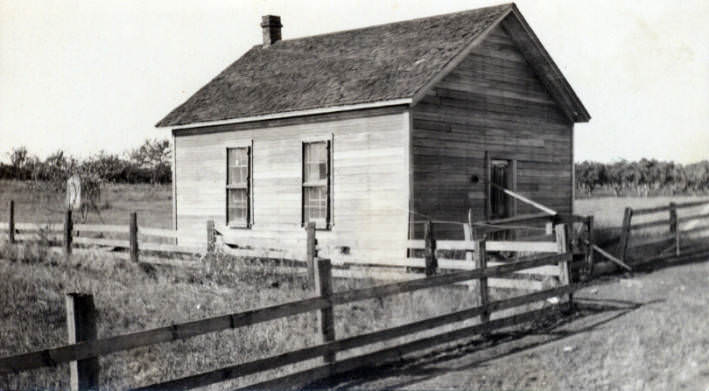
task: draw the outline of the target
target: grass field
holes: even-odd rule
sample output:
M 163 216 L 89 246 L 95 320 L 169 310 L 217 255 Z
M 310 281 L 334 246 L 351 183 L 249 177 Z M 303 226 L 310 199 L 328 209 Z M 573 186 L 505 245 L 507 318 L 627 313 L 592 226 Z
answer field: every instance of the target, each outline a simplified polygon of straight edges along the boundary
M 64 294 L 71 292 L 93 292 L 99 312 L 99 338 L 299 299 L 311 295 L 300 275 L 277 274 L 257 261 L 254 268 L 224 257 L 204 258 L 199 269 L 133 264 L 101 252 L 76 254 L 69 265 L 38 244 L 21 244 L 22 251 L 1 242 L 0 249 L 0 357 L 65 344 Z M 704 325 L 709 318 L 706 312 L 706 267 L 675 274 L 672 269 L 642 277 L 644 290 L 620 281 L 599 286 L 593 295 L 643 304 L 644 311 L 628 312 L 620 322 L 610 319 L 607 327 L 594 327 L 590 334 L 575 331 L 574 354 L 566 355 L 558 344 L 551 343 L 527 356 L 522 353 L 507 360 L 493 357 L 494 365 L 473 365 L 468 373 L 482 375 L 462 388 L 497 389 L 623 389 L 612 384 L 627 385 L 626 389 L 644 389 L 630 380 L 647 379 L 648 389 L 671 389 L 700 380 L 704 370 L 701 364 L 708 362 Z M 206 335 L 184 341 L 137 349 L 100 358 L 102 386 L 113 389 L 138 386 L 251 360 L 319 342 L 314 313 L 247 328 Z M 474 306 L 477 296 L 463 289 L 440 288 L 337 307 L 336 311 L 338 339 Z M 89 223 L 127 224 L 130 211 L 138 211 L 140 223 L 155 227 L 170 227 L 171 215 L 170 186 L 116 185 L 104 188 L 100 216 L 90 214 Z M 24 183 L 0 181 L 0 206 L 13 198 L 17 204 L 17 222 L 61 222 L 63 194 L 39 195 L 30 193 Z M 618 226 L 625 206 L 642 207 L 668 204 L 669 197 L 645 199 L 584 199 L 576 202 L 576 214 L 595 214 L 598 228 Z M 68 366 L 0 377 L 0 389 L 66 389 Z M 335 291 L 374 284 L 371 280 L 336 280 Z M 457 383 L 423 383 L 422 389 L 455 387 Z M 0 207 L 0 219 L 7 221 L 7 207 Z M 650 298 L 663 296 L 665 290 L 670 293 L 660 303 Z M 648 366 L 637 365 L 647 356 L 651 356 Z M 236 384 L 228 382 L 214 389 L 224 389 Z M 542 341 L 554 341 L 555 335 L 545 335 Z M 682 365 L 700 364 L 687 372 Z M 687 201 L 695 197 L 678 197 L 675 202 Z M 531 380 L 530 373 L 548 374 Z M 683 374 L 667 377 L 670 370 Z
M 98 334 L 100 338 L 286 302 L 308 297 L 313 294 L 306 286 L 301 273 L 279 274 L 253 260 L 251 267 L 221 256 L 204 258 L 197 269 L 132 263 L 103 252 L 75 254 L 69 264 L 42 246 L 30 243 L 20 245 L 23 249 L 0 244 L 0 320 L 0 357 L 66 344 L 64 295 L 73 291 L 94 294 L 98 313 Z M 102 389 L 121 389 L 151 384 L 280 353 L 320 342 L 315 314 L 311 313 L 261 324 L 255 326 L 205 335 L 178 342 L 158 345 L 105 356 L 100 359 Z M 339 338 L 360 334 L 474 306 L 478 298 L 462 287 L 447 287 L 358 302 L 336 307 L 336 332 Z M 0 389 L 66 389 L 68 385 L 68 366 L 62 365 L 54 369 L 43 369 L 10 376 L 0 376 Z M 335 292 L 372 285 L 370 280 L 338 280 L 334 281 Z M 272 371 L 245 379 L 249 382 L 274 376 L 277 372 Z M 239 382 L 225 382 L 214 389 L 225 389 L 235 386 Z M 348 354 L 362 353 L 369 350 L 359 349 Z
M 101 199 L 98 203 L 99 209 L 98 213 L 92 210 L 88 215 L 87 223 L 100 224 L 114 224 L 121 225 L 129 223 L 129 216 L 131 212 L 137 212 L 140 225 L 156 228 L 172 228 L 172 206 L 171 202 L 172 194 L 171 185 L 154 185 L 140 184 L 136 185 L 116 184 L 102 186 Z M 60 192 L 33 192 L 28 183 L 17 181 L 0 180 L 0 221 L 7 222 L 9 212 L 8 205 L 10 200 L 15 200 L 15 218 L 17 222 L 50 223 L 63 223 L 65 194 Z

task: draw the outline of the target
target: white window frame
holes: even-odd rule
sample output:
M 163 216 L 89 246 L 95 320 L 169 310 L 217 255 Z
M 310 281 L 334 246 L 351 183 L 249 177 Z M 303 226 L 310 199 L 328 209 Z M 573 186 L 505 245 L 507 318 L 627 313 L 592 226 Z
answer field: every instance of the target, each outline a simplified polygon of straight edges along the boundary
M 334 178 L 333 159 L 333 146 L 334 136 L 328 137 L 306 138 L 301 140 L 301 222 L 303 226 L 307 223 L 305 213 L 305 187 L 325 187 L 327 194 L 326 219 L 322 220 L 315 220 L 317 230 L 330 230 L 334 227 L 333 176 Z M 327 166 L 326 179 L 317 181 L 305 182 L 305 172 L 306 168 L 305 155 L 305 149 L 307 144 L 316 144 L 321 143 L 326 145 Z
M 228 145 L 225 150 L 226 171 L 225 180 L 225 194 L 226 198 L 225 207 L 225 223 L 229 228 L 240 229 L 250 229 L 253 225 L 254 220 L 253 205 L 253 142 L 238 144 Z M 236 150 L 238 149 L 246 149 L 248 166 L 247 171 L 248 176 L 246 182 L 242 184 L 229 184 L 229 162 L 228 158 L 230 150 Z M 246 220 L 244 223 L 232 222 L 229 221 L 229 191 L 235 189 L 245 189 L 247 198 L 246 205 Z

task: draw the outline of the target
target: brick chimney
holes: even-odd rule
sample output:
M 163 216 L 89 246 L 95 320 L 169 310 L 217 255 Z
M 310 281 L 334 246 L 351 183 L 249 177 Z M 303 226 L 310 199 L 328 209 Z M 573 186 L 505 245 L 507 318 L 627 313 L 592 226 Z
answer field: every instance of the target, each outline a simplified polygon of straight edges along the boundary
M 270 46 L 276 42 L 281 40 L 281 30 L 282 26 L 280 16 L 270 15 L 262 16 L 262 23 L 261 23 L 263 39 L 263 47 L 266 48 Z

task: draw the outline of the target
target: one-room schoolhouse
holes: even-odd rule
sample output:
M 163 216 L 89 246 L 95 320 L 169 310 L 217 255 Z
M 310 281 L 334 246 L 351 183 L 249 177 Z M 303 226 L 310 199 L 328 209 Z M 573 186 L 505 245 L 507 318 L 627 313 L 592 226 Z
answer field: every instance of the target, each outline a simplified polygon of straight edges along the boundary
M 513 200 L 499 189 L 509 189 L 561 213 L 572 214 L 574 123 L 588 121 L 591 117 L 514 3 L 297 39 L 282 39 L 280 17 L 271 15 L 262 17 L 263 42 L 252 48 L 164 118 L 156 125 L 173 129 L 173 217 L 180 244 L 205 243 L 207 219 L 215 221 L 227 244 L 242 245 L 286 246 L 302 234 L 305 223 L 315 222 L 321 257 L 367 260 L 405 259 L 408 238 L 421 238 L 419 220 L 466 221 L 470 209 L 475 220 L 492 220 L 534 211 L 530 206 Z M 437 230 L 438 237 L 455 239 L 463 236 L 459 228 Z

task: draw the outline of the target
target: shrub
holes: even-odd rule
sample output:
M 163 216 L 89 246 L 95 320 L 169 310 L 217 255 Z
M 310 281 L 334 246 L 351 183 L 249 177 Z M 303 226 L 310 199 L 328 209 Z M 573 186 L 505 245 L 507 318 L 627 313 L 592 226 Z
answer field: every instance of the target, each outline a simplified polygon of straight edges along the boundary
M 0 163 L 0 179 L 32 180 L 36 182 L 50 182 L 53 191 L 63 191 L 65 182 L 71 175 L 79 174 L 84 181 L 134 184 L 139 183 L 164 184 L 171 182 L 172 176 L 170 161 L 170 145 L 168 140 L 155 140 L 145 140 L 143 145 L 121 156 L 117 154 L 112 154 L 101 151 L 82 161 L 67 155 L 64 151 L 59 150 L 50 155 L 43 161 L 34 155 L 30 154 L 25 147 L 19 147 L 12 150 L 9 154 L 10 164 Z
M 586 161 L 575 164 L 575 171 L 577 192 L 581 195 L 592 196 L 594 191 L 603 189 L 612 192 L 615 196 L 626 195 L 671 195 L 704 193 L 709 191 L 709 160 L 684 166 L 673 162 L 665 162 L 652 159 L 641 159 L 640 161 L 634 162 L 624 160 L 610 164 Z

